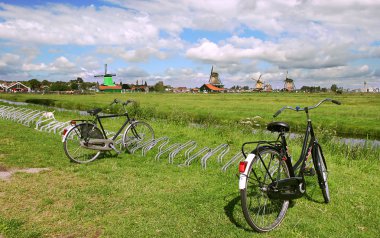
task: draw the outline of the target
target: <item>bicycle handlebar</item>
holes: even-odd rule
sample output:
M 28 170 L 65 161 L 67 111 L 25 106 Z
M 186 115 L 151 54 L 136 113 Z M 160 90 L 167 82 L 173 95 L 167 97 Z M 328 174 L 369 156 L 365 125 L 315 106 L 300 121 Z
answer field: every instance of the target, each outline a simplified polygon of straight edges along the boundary
M 126 106 L 130 103 L 136 103 L 136 101 L 132 100 L 127 100 L 127 101 L 122 103 L 123 106 Z M 114 99 L 112 103 L 109 105 L 117 104 L 121 102 L 119 99 Z
M 339 101 L 328 98 L 321 100 L 320 102 L 313 106 L 301 108 L 302 107 L 297 106 L 294 108 L 289 106 L 285 106 L 276 112 L 273 116 L 274 118 L 276 117 L 286 109 L 293 110 L 298 112 L 299 111 L 307 111 L 316 108 L 326 101 L 330 101 L 335 104 L 340 105 L 341 105 L 341 102 Z

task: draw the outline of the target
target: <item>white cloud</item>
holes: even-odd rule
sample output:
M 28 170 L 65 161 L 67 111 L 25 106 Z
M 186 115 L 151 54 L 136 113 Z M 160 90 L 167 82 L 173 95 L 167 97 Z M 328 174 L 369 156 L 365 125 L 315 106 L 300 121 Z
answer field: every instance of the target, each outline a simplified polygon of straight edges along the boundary
M 145 15 L 119 8 L 103 7 L 97 9 L 91 6 L 80 8 L 69 6 L 53 4 L 31 8 L 27 7 L 19 7 L 0 3 L 0 7 L 3 8 L 0 12 L 0 17 L 4 19 L 0 24 L 0 37 L 4 39 L 50 44 L 69 44 L 88 45 L 101 44 L 105 45 L 120 44 L 126 44 L 132 46 L 158 39 L 158 34 L 159 30 L 150 22 L 149 18 Z
M 5 53 L 0 59 L 0 69 L 3 68 L 5 68 L 11 66 L 17 65 L 20 59 L 20 56 L 15 54 L 7 53 Z
M 149 58 L 154 57 L 161 59 L 165 59 L 167 57 L 166 53 L 158 51 L 159 50 L 149 47 L 141 48 L 137 49 L 129 50 L 123 47 L 99 47 L 97 50 L 98 53 L 114 56 L 130 62 L 145 62 L 149 60 Z
M 351 76 L 374 81 L 379 79 L 379 69 L 376 63 L 380 56 L 379 46 L 380 24 L 378 17 L 380 10 L 380 2 L 368 0 L 340 0 L 336 1 L 314 0 L 306 1 L 296 0 L 286 1 L 276 0 L 272 1 L 232 0 L 222 2 L 218 0 L 205 1 L 201 3 L 197 0 L 158 0 L 148 1 L 132 0 L 128 1 L 116 0 L 107 0 L 115 5 L 78 7 L 66 4 L 48 4 L 30 7 L 23 7 L 0 3 L 0 39 L 7 43 L 11 42 L 19 50 L 7 51 L 0 58 L 0 70 L 3 74 L 23 69 L 29 72 L 47 72 L 51 75 L 65 74 L 91 74 L 105 62 L 94 54 L 101 54 L 106 62 L 125 61 L 135 66 L 128 68 L 132 75 L 144 77 L 150 80 L 164 79 L 174 83 L 183 81 L 174 79 L 173 73 L 177 73 L 190 82 L 191 78 L 208 77 L 207 73 L 200 72 L 204 65 L 215 64 L 227 84 L 249 83 L 250 75 L 262 71 L 267 79 L 280 82 L 287 69 L 297 78 L 311 83 L 329 83 L 329 80 L 346 80 L 347 84 L 355 83 Z M 39 46 L 54 45 L 94 46 L 96 51 L 75 56 L 66 52 L 51 52 L 59 56 L 54 60 L 41 60 L 42 51 Z M 180 37 L 186 29 L 223 33 L 232 37 L 216 40 L 206 39 L 190 40 Z M 148 65 L 153 57 L 169 64 L 162 69 L 162 74 L 151 75 L 146 68 L 142 69 L 141 62 Z M 172 68 L 171 56 L 175 56 L 175 60 L 185 56 L 201 69 L 191 69 L 181 66 L 179 62 L 173 62 L 179 68 Z M 138 72 L 137 64 L 146 74 Z M 365 63 L 370 58 L 373 63 Z M 359 61 L 363 67 L 357 66 Z

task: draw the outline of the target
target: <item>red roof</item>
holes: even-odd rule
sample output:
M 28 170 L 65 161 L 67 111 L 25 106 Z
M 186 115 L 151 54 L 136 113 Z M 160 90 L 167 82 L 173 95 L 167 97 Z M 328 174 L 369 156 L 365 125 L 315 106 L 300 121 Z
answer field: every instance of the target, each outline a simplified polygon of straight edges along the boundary
M 226 89 L 222 88 L 219 88 L 211 84 L 206 84 L 204 85 L 210 89 L 210 90 L 217 91 L 223 91 Z
M 122 88 L 123 87 L 119 85 L 111 86 L 100 85 L 99 88 L 99 90 L 114 89 L 121 90 Z

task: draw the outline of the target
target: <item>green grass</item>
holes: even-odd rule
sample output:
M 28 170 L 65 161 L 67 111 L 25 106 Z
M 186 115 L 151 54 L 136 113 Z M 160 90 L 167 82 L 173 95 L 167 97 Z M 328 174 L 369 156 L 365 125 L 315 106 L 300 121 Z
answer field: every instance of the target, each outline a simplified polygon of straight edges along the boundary
M 138 153 L 131 155 L 108 156 L 85 165 L 72 164 L 65 156 L 59 136 L 42 132 L 8 121 L 0 120 L 0 167 L 10 169 L 15 168 L 46 167 L 51 169 L 37 174 L 15 173 L 10 181 L 0 181 L 0 235 L 7 237 L 376 237 L 379 232 L 380 201 L 379 149 L 371 152 L 364 148 L 347 148 L 322 138 L 324 151 L 330 172 L 329 182 L 332 202 L 328 204 L 321 203 L 323 198 L 313 179 L 308 180 L 308 196 L 295 201 L 282 224 L 278 229 L 266 234 L 257 234 L 250 229 L 243 217 L 239 197 L 236 165 L 225 173 L 221 172 L 215 157 L 211 159 L 207 170 L 202 169 L 198 161 L 189 167 L 176 166 L 183 161 L 183 156 L 176 158 L 174 164 L 168 164 L 166 156 L 159 161 L 154 160 L 155 151 L 150 151 L 145 158 Z M 207 127 L 195 124 L 169 122 L 164 120 L 149 120 L 158 136 L 168 136 L 176 142 L 183 142 L 193 138 L 202 146 L 213 146 L 223 143 L 230 143 L 232 151 L 237 151 L 243 141 L 274 138 L 274 136 L 261 133 L 252 134 L 249 128 L 218 126 Z M 291 144 L 291 150 L 296 155 L 300 153 L 295 140 Z M 59 117 L 70 116 L 74 114 L 62 115 L 58 114 Z M 118 121 L 110 121 L 110 127 Z
M 138 101 L 140 106 L 137 111 L 140 118 L 152 119 L 156 118 L 166 119 L 172 122 L 179 123 L 189 122 L 213 125 L 228 125 L 237 124 L 242 120 L 259 116 L 263 118 L 260 123 L 261 127 L 273 120 L 272 116 L 277 110 L 286 105 L 303 107 L 313 105 L 327 97 L 341 101 L 342 105 L 338 106 L 329 102 L 310 112 L 313 122 L 321 128 L 340 135 L 374 139 L 380 139 L 380 128 L 378 124 L 380 117 L 380 94 L 347 94 L 339 95 L 322 93 L 318 94 L 290 93 L 262 93 L 240 94 L 177 94 L 137 93 L 115 94 L 108 94 L 82 95 L 45 95 L 23 94 L 0 94 L 0 98 L 19 101 L 32 101 L 67 108 L 86 110 L 96 107 L 107 107 L 112 100 L 116 97 L 123 100 L 132 99 Z M 304 132 L 306 118 L 304 114 L 291 111 L 286 111 L 275 120 L 284 120 L 292 126 L 292 130 L 298 132 Z

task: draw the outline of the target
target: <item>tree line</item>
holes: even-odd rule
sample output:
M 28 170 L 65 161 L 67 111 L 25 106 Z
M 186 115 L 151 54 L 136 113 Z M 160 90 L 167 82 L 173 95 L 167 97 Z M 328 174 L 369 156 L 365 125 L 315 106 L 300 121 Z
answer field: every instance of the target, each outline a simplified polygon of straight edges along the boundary
M 77 79 L 71 80 L 68 82 L 59 81 L 55 82 L 51 82 L 47 80 L 44 80 L 40 81 L 37 79 L 32 79 L 25 82 L 23 83 L 27 86 L 31 88 L 31 90 L 36 91 L 68 91 L 83 90 L 87 90 L 96 85 L 96 83 L 92 82 L 84 82 L 82 78 L 78 77 Z

